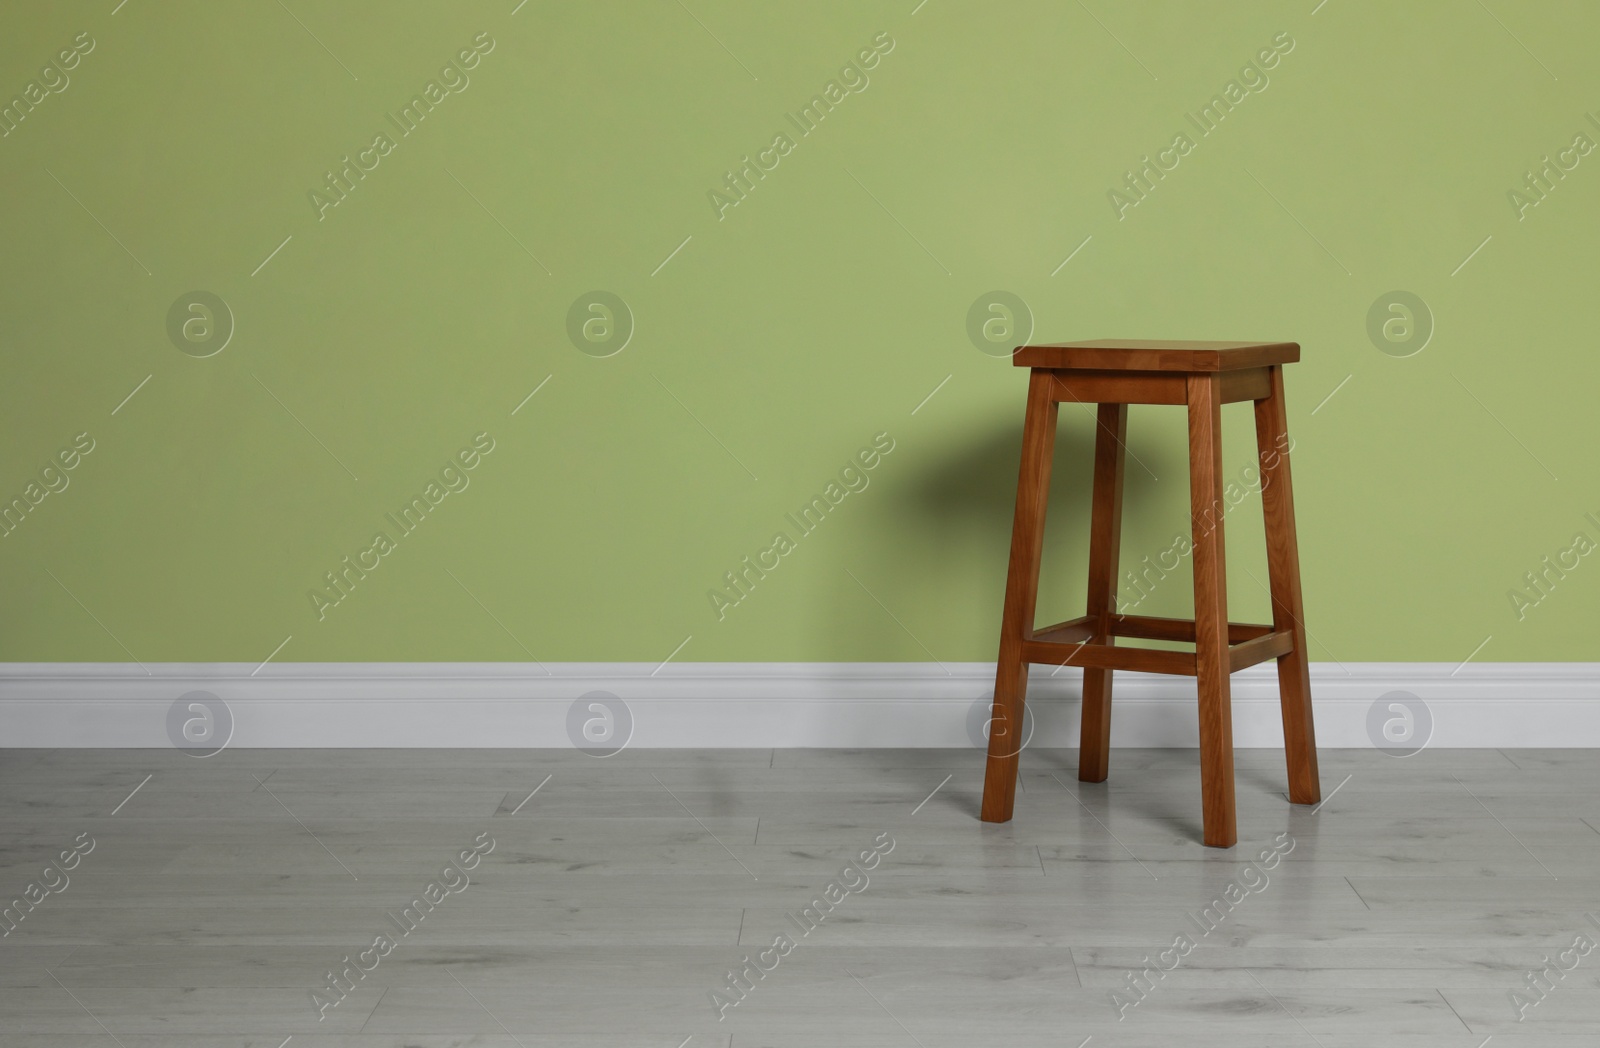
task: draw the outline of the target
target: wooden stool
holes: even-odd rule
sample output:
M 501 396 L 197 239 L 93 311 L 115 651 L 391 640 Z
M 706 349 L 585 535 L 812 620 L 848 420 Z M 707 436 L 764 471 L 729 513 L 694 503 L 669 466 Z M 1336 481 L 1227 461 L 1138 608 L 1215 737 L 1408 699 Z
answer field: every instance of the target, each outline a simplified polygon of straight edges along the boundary
M 1019 347 L 1013 364 L 1031 369 L 981 817 L 985 822 L 1006 822 L 1012 817 L 1022 735 L 1024 697 L 1029 663 L 1083 667 L 1079 781 L 1103 782 L 1108 774 L 1112 670 L 1121 669 L 1197 677 L 1204 844 L 1225 849 L 1237 841 L 1229 674 L 1272 657 L 1277 659 L 1290 795 L 1295 804 L 1315 804 L 1320 797 L 1289 462 L 1282 366 L 1299 360 L 1297 343 L 1101 340 Z M 1188 415 L 1195 617 L 1193 621 L 1116 613 L 1127 410 L 1129 403 L 1187 405 Z M 1036 630 L 1034 620 L 1046 506 L 1060 401 L 1098 404 L 1086 615 Z M 1228 622 L 1224 557 L 1221 405 L 1254 401 L 1273 616 L 1272 626 Z M 1116 647 L 1118 637 L 1195 642 L 1195 652 Z

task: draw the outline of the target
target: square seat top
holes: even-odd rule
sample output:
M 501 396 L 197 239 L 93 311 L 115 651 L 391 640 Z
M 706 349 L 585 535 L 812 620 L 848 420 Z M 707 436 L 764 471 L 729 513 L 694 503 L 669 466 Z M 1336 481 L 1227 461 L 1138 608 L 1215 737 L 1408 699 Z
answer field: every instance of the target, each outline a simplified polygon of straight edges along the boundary
M 1074 342 L 1019 346 L 1013 355 L 1013 365 L 1034 368 L 1178 372 L 1217 372 L 1297 362 L 1300 356 L 1299 343 L 1287 342 L 1100 339 Z

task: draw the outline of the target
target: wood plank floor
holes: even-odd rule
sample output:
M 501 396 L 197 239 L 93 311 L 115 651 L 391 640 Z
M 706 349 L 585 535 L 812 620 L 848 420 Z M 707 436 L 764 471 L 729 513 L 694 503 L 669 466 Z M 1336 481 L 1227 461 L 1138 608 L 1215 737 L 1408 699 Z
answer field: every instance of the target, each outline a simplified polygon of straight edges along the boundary
M 167 750 L 0 750 L 0 1046 L 164 1048 L 596 1048 L 607 1047 L 967 1048 L 974 1045 L 1479 1048 L 1483 1045 L 1593 1046 L 1600 1028 L 1600 956 L 1572 945 L 1600 942 L 1600 750 L 1429 751 L 1401 760 L 1373 751 L 1323 751 L 1324 804 L 1316 811 L 1287 804 L 1280 752 L 1238 752 L 1239 847 L 1225 853 L 1201 848 L 1195 752 L 1115 750 L 1109 783 L 1078 784 L 1075 751 L 1026 750 L 1014 822 L 994 827 L 977 821 L 984 760 L 978 751 L 629 751 L 603 760 L 572 751 L 230 750 L 204 760 Z

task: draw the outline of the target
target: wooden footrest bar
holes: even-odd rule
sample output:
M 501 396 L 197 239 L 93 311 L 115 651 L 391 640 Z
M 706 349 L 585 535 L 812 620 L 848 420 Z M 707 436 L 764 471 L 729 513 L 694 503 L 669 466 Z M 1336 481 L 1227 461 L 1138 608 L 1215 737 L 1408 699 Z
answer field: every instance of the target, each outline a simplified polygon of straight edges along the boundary
M 1114 615 L 1111 619 L 1110 633 L 1114 636 L 1147 639 L 1194 642 L 1196 638 L 1196 628 L 1194 620 L 1187 620 L 1146 616 Z M 1228 625 L 1228 640 L 1230 644 L 1237 644 L 1273 633 L 1273 626 L 1231 622 Z
M 1231 646 L 1229 650 L 1229 672 L 1235 672 L 1252 665 L 1289 654 L 1293 649 L 1293 634 L 1287 631 L 1269 633 L 1243 643 Z
M 1190 676 L 1197 676 L 1196 655 L 1192 652 L 1126 647 L 1091 641 L 1095 634 L 1095 623 L 1089 616 L 1084 616 L 1037 630 L 1021 643 L 1024 662 L 1098 669 L 1123 670 Z M 1270 625 L 1229 622 L 1229 673 L 1288 654 L 1294 649 L 1291 631 L 1274 631 Z M 1196 636 L 1195 621 L 1145 616 L 1114 615 L 1110 619 L 1111 636 L 1194 643 Z
M 1197 676 L 1195 652 L 1118 647 L 1100 643 L 1072 643 L 1025 641 L 1021 645 L 1023 662 L 1073 666 L 1094 669 L 1127 670 L 1189 676 Z

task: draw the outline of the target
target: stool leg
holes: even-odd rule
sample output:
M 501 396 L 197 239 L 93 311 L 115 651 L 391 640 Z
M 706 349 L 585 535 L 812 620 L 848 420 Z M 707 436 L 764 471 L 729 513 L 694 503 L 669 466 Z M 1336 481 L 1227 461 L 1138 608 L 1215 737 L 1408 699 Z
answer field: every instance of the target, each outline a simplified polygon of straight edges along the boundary
M 1046 507 L 1059 408 L 1053 390 L 1055 380 L 1049 370 L 1031 370 L 1022 442 L 1021 462 L 1003 614 L 981 817 L 984 822 L 1007 822 L 1012 816 L 1020 752 L 1023 742 L 1023 716 L 1028 667 L 1022 658 L 1021 643 L 1033 629 Z
M 1110 620 L 1116 609 L 1116 579 L 1119 562 L 1121 520 L 1128 405 L 1103 403 L 1098 408 L 1090 536 L 1087 614 L 1097 621 L 1091 643 L 1104 643 L 1110 638 Z M 1107 779 L 1111 717 L 1112 670 L 1085 667 L 1082 678 L 1082 720 L 1080 738 L 1079 781 L 1101 783 Z
M 1221 392 L 1218 374 L 1191 374 L 1187 380 L 1197 677 L 1204 843 L 1209 847 L 1230 848 L 1237 842 L 1235 807 L 1223 516 L 1224 511 L 1221 454 Z
M 1277 661 L 1290 797 L 1295 804 L 1316 804 L 1321 798 L 1310 686 L 1289 459 L 1287 421 L 1281 367 L 1272 366 L 1270 396 L 1255 403 L 1255 412 L 1274 630 L 1293 633 L 1293 649 Z

